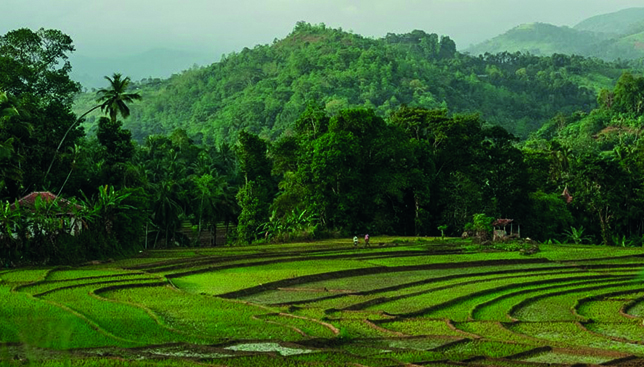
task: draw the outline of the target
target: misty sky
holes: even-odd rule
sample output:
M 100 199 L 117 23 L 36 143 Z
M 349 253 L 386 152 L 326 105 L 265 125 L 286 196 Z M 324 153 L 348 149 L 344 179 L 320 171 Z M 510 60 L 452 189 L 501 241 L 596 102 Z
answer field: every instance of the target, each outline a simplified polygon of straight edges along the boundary
M 259 44 L 270 43 L 276 38 L 284 38 L 299 20 L 343 28 L 365 36 L 380 37 L 389 32 L 402 33 L 417 29 L 448 35 L 455 40 L 460 49 L 495 36 L 519 24 L 537 21 L 571 26 L 588 17 L 632 7 L 644 7 L 644 0 L 82 0 L 81 0 L 3 0 L 0 15 L 0 34 L 21 27 L 36 29 L 42 27 L 59 29 L 73 38 L 78 54 L 99 57 L 132 55 L 156 48 L 168 48 L 209 53 L 217 56 Z

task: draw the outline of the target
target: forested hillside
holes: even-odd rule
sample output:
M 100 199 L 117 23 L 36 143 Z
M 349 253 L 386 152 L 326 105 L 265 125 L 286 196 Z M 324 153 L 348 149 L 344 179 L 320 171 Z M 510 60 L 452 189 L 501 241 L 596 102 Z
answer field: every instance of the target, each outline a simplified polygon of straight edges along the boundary
M 483 43 L 465 50 L 473 55 L 488 53 L 511 52 L 528 52 L 535 55 L 546 56 L 556 53 L 594 57 L 609 61 L 614 60 L 632 60 L 644 57 L 644 49 L 641 44 L 644 39 L 644 26 L 633 33 L 618 35 L 581 31 L 567 27 L 558 27 L 553 25 L 541 23 L 520 25 L 501 35 Z
M 561 115 L 546 123 L 525 145 L 523 152 L 535 171 L 542 162 L 550 162 L 549 174 L 538 180 L 538 187 L 545 192 L 566 187 L 571 195 L 569 209 L 577 219 L 577 223 L 582 225 L 603 242 L 627 246 L 634 237 L 641 238 L 644 227 L 642 207 L 644 200 L 642 196 L 644 142 L 641 138 L 644 124 L 644 77 L 625 72 L 613 89 L 602 90 L 597 98 L 601 106 L 588 114 L 579 112 L 569 115 Z
M 588 55 L 600 43 L 610 39 L 608 35 L 587 31 L 581 31 L 567 27 L 560 27 L 545 23 L 533 23 L 520 25 L 510 30 L 505 33 L 485 42 L 465 50 L 473 55 L 477 55 L 486 53 L 511 52 L 528 52 L 535 55 L 550 55 L 557 53 L 583 55 Z
M 535 55 L 547 56 L 557 53 L 599 58 L 607 61 L 618 60 L 632 60 L 644 58 L 644 8 L 633 8 L 614 13 L 601 15 L 584 20 L 573 28 L 542 23 L 522 24 L 492 39 L 464 50 L 473 55 L 489 53 L 512 52 L 528 52 Z
M 639 32 L 638 28 L 644 27 L 644 8 L 628 8 L 612 13 L 595 16 L 587 19 L 574 26 L 574 29 L 582 31 L 590 31 L 598 33 L 617 34 L 630 34 Z
M 166 80 L 144 80 L 136 86 L 144 101 L 137 105 L 125 127 L 131 130 L 134 138 L 140 141 L 150 134 L 168 133 L 177 128 L 185 129 L 196 141 L 218 144 L 235 141 L 238 131 L 245 130 L 273 139 L 292 129 L 294 122 L 310 102 L 320 103 L 330 116 L 347 107 L 363 106 L 374 109 L 379 116 L 385 117 L 402 105 L 430 108 L 448 108 L 454 112 L 480 113 L 485 121 L 502 126 L 517 135 L 524 137 L 541 126 L 543 122 L 560 112 L 589 111 L 595 106 L 595 94 L 600 88 L 612 86 L 623 70 L 617 65 L 599 61 L 561 55 L 542 57 L 518 54 L 504 54 L 473 57 L 456 52 L 456 46 L 451 39 L 420 31 L 374 39 L 319 25 L 299 23 L 286 38 L 228 55 L 219 62 L 203 68 L 190 70 Z M 89 93 L 78 98 L 75 109 L 79 115 L 93 105 L 96 95 Z

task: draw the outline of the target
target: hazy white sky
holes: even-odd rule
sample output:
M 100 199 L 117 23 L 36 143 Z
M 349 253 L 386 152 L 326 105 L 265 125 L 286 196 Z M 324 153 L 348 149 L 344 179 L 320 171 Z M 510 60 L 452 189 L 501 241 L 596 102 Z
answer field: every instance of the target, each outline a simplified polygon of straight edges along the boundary
M 275 38 L 282 38 L 290 32 L 297 21 L 302 20 L 350 30 L 362 35 L 380 37 L 389 32 L 401 33 L 417 29 L 448 35 L 455 40 L 460 49 L 495 36 L 519 24 L 536 21 L 571 26 L 588 17 L 632 7 L 644 7 L 644 0 L 107 0 L 106 0 L 3 0 L 0 15 L 0 34 L 21 27 L 36 29 L 42 27 L 59 29 L 73 37 L 78 54 L 90 56 L 119 56 L 138 53 L 161 47 L 212 53 L 216 56 L 259 44 L 270 43 Z

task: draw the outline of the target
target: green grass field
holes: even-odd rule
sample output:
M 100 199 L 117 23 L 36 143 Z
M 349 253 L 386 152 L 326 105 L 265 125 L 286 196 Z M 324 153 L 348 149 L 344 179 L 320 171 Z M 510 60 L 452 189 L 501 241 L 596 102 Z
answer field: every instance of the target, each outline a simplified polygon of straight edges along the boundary
M 373 247 L 354 249 L 349 239 L 279 245 L 147 251 L 134 258 L 80 267 L 6 269 L 0 272 L 0 365 L 89 366 L 408 366 L 412 365 L 449 366 L 513 366 L 644 363 L 644 281 L 642 277 L 644 249 L 562 245 L 541 245 L 541 251 L 531 256 L 499 251 L 466 252 L 459 240 L 382 238 L 372 238 Z

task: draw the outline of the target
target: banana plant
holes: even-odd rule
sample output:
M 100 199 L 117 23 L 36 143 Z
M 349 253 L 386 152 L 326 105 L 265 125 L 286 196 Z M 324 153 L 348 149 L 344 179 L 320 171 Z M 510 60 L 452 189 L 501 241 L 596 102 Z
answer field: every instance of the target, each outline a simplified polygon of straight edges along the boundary
M 565 231 L 566 236 L 567 240 L 572 242 L 575 244 L 581 244 L 585 242 L 589 242 L 592 241 L 592 237 L 583 235 L 585 230 L 583 226 L 581 226 L 577 228 L 571 226 L 569 230 Z

